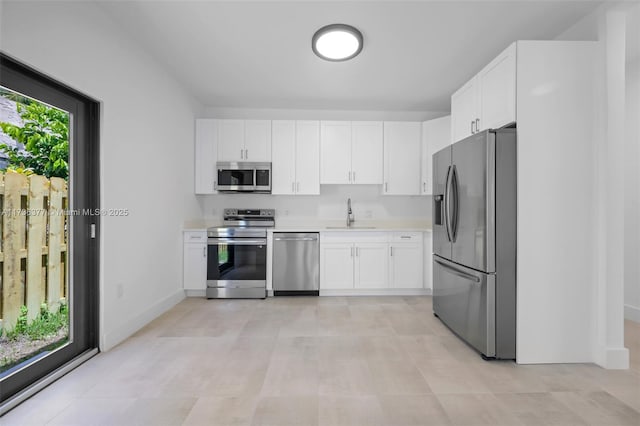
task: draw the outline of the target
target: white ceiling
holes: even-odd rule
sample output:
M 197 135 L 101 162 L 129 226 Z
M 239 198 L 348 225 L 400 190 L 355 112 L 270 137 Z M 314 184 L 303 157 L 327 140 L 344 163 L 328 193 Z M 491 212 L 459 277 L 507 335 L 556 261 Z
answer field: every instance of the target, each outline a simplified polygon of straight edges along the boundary
M 495 2 L 475 1 L 410 2 L 400 1 L 322 1 L 253 2 L 187 1 L 151 1 L 100 2 L 104 10 L 180 81 L 203 105 L 215 107 L 417 111 L 449 111 L 452 92 L 513 41 L 520 39 L 552 39 L 598 6 L 600 2 L 570 1 Z M 321 60 L 313 54 L 310 46 L 313 33 L 319 28 L 330 23 L 344 23 L 356 26 L 364 34 L 364 48 L 361 54 L 351 61 L 336 63 Z

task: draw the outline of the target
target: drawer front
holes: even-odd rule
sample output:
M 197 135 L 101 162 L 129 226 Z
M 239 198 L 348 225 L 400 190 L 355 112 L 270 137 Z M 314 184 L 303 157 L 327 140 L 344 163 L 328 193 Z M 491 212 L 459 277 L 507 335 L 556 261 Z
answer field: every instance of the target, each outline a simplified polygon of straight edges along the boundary
M 388 232 L 372 231 L 359 231 L 355 230 L 353 231 L 329 232 L 321 232 L 321 242 L 344 243 L 372 242 L 388 242 Z
M 184 231 L 184 242 L 188 243 L 191 242 L 196 243 L 200 242 L 205 243 L 207 242 L 207 235 L 206 231 Z
M 408 242 L 417 243 L 422 242 L 423 236 L 422 232 L 393 232 L 391 236 L 391 242 Z

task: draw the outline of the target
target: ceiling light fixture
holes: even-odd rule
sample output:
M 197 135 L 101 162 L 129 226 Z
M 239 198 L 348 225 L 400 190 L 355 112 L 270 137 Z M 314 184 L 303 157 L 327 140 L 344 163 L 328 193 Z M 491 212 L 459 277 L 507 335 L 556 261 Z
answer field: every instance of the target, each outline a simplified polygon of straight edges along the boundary
M 353 26 L 342 24 L 331 24 L 321 28 L 313 35 L 312 42 L 312 49 L 316 55 L 325 60 L 337 62 L 352 59 L 360 53 L 363 47 L 363 37 L 361 32 Z

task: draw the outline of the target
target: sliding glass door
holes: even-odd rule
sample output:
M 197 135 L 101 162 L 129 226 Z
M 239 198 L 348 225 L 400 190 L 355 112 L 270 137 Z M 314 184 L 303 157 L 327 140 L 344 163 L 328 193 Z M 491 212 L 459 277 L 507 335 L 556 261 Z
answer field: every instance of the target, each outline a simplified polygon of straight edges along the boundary
M 0 406 L 66 364 L 97 347 L 98 289 L 98 254 L 99 196 L 98 106 L 97 102 L 23 65 L 4 54 L 0 54 L 0 379 Z

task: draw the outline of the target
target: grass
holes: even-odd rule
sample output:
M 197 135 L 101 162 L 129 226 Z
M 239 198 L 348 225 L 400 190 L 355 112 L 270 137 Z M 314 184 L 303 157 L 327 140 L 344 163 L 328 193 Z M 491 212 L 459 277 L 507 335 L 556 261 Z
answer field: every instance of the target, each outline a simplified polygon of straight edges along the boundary
M 20 315 L 14 328 L 9 331 L 0 329 L 0 374 L 18 364 L 46 351 L 51 351 L 64 344 L 68 341 L 68 308 L 64 300 L 56 312 L 49 312 L 47 304 L 42 304 L 38 316 L 32 321 L 28 322 L 28 310 L 25 306 L 21 307 Z
M 67 324 L 68 320 L 68 306 L 63 302 L 57 312 L 50 313 L 47 306 L 45 302 L 41 306 L 39 316 L 29 323 L 27 318 L 28 310 L 26 306 L 21 306 L 21 313 L 13 330 L 6 332 L 6 336 L 8 340 L 15 340 L 20 336 L 26 336 L 31 340 L 40 340 L 50 335 L 57 333 L 61 328 Z

